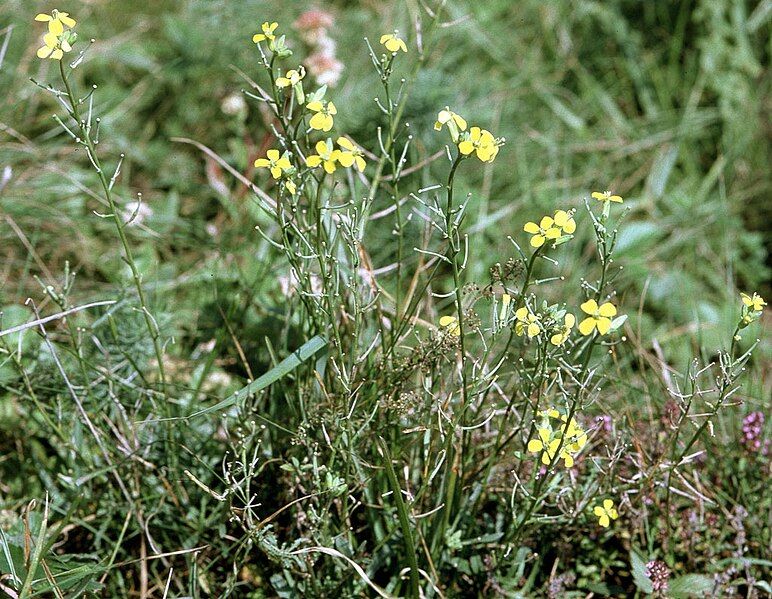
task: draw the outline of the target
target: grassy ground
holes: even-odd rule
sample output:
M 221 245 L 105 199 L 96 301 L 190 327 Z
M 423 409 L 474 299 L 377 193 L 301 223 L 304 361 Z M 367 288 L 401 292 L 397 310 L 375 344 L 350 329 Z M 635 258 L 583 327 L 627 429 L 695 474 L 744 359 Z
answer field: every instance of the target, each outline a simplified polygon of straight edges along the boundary
M 255 597 L 404 596 L 408 597 L 763 596 L 770 594 L 769 400 L 772 393 L 768 317 L 742 303 L 740 292 L 770 297 L 769 63 L 771 3 L 713 0 L 673 2 L 569 1 L 328 2 L 323 5 L 342 73 L 326 91 L 337 107 L 331 139 L 345 133 L 364 149 L 365 172 L 342 167 L 326 177 L 302 161 L 327 134 L 308 129 L 312 112 L 298 108 L 298 89 L 275 96 L 271 77 L 305 63 L 304 94 L 317 90 L 312 66 L 319 39 L 296 21 L 308 3 L 198 0 L 80 1 L 58 7 L 77 17 L 78 42 L 62 63 L 34 56 L 47 25 L 33 20 L 46 3 L 7 0 L 0 5 L 0 492 L 0 590 L 12 596 Z M 505 141 L 494 160 L 463 159 L 447 130 L 432 127 L 445 105 Z M 613 302 L 621 319 L 608 334 L 572 332 L 560 346 L 550 341 L 569 310 L 581 322 L 586 299 Z M 559 209 L 575 211 L 576 231 L 535 251 L 523 226 Z M 252 38 L 264 20 L 276 21 L 294 55 L 265 64 Z M 291 150 L 293 195 L 254 162 L 272 148 Z M 409 50 L 381 58 L 380 34 L 398 28 Z M 606 218 L 591 192 L 608 189 L 625 198 Z M 592 508 L 612 499 L 620 517 L 603 528 Z M 519 308 L 538 319 L 537 335 L 524 334 Z M 84 102 L 70 107 L 61 75 Z M 88 47 L 76 69 L 69 63 Z

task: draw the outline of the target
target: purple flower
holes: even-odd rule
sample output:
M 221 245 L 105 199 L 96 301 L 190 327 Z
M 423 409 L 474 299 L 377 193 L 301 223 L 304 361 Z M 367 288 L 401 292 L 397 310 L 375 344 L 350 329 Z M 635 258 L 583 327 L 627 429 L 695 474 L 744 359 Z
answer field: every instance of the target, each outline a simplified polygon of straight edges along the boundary
M 768 449 L 768 441 L 764 441 L 762 437 L 765 419 L 763 413 L 758 410 L 747 415 L 743 420 L 740 442 L 747 451 L 754 453 L 761 453 L 761 455 L 767 455 Z

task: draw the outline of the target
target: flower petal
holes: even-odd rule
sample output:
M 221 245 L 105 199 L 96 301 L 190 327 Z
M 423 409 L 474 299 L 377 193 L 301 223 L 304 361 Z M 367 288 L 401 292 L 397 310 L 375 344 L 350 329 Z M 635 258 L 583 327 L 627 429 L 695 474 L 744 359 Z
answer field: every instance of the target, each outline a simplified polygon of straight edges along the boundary
M 582 335 L 588 335 L 592 332 L 595 327 L 595 318 L 590 317 L 583 320 L 579 325 L 579 330 Z
M 598 311 L 601 316 L 608 317 L 612 317 L 616 315 L 617 311 L 615 306 L 609 302 L 607 302 L 598 307 Z
M 594 314 L 598 311 L 598 307 L 597 303 L 594 299 L 590 299 L 580 305 L 580 307 L 585 313 L 590 314 Z

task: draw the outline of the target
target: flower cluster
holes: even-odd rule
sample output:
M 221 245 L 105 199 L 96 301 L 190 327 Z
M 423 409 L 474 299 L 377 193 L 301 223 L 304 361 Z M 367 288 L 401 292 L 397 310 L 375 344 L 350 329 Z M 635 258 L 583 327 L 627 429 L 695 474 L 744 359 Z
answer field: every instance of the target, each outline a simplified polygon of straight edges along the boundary
M 465 156 L 475 155 L 481 162 L 493 162 L 504 142 L 503 138 L 495 138 L 492 133 L 475 125 L 467 132 L 467 121 L 448 107 L 438 113 L 434 128 L 437 132 L 447 126 L 453 143 L 457 145 L 460 155 Z
M 540 320 L 537 314 L 533 313 L 528 307 L 523 307 L 516 310 L 515 315 L 516 322 L 515 327 L 515 331 L 518 336 L 522 336 L 526 332 L 529 339 L 538 335 L 542 331 Z
M 758 411 L 749 413 L 743 420 L 742 427 L 742 435 L 740 439 L 741 444 L 749 453 L 758 453 L 763 456 L 767 456 L 768 450 L 769 442 L 762 439 L 765 420 L 763 412 Z
M 299 159 L 291 152 L 274 149 L 267 151 L 267 158 L 259 158 L 254 162 L 255 168 L 268 168 L 273 178 L 280 181 L 284 188 L 293 196 L 297 191 L 296 174 L 302 178 L 305 171 L 299 171 L 303 166 L 313 169 L 320 167 L 328 174 L 334 173 L 339 165 L 345 168 L 355 167 L 362 173 L 366 166 L 364 151 L 349 138 L 340 135 L 335 143 L 329 138 L 317 141 L 313 147 L 315 152 Z M 294 100 L 300 105 L 304 105 L 304 109 L 300 114 L 303 121 L 308 118 L 308 131 L 330 132 L 335 125 L 334 118 L 338 112 L 334 102 L 325 98 L 327 89 L 326 85 L 307 95 L 302 87 L 306 72 L 302 65 L 287 71 L 274 78 L 272 70 L 272 63 L 265 62 L 265 67 L 271 69 L 272 81 L 279 94 L 292 90 Z M 276 32 L 279 23 L 265 21 L 261 27 L 261 31 L 253 36 L 253 40 L 257 45 L 268 41 L 268 48 L 279 57 L 289 56 L 291 52 L 285 45 L 284 36 L 277 37 Z M 331 24 L 331 17 L 325 13 L 313 14 L 309 13 L 303 23 L 297 23 L 296 27 L 307 33 L 312 31 L 323 34 Z M 276 100 L 276 110 L 280 101 Z
M 647 563 L 645 567 L 645 574 L 652 584 L 652 589 L 656 594 L 661 595 L 665 594 L 668 589 L 668 583 L 671 572 L 667 565 L 663 562 L 658 560 L 652 560 Z
M 742 317 L 742 324 L 747 325 L 758 319 L 761 315 L 764 308 L 767 304 L 761 296 L 754 292 L 752 295 L 741 293 L 741 299 L 743 304 Z
M 561 240 L 574 233 L 576 229 L 576 223 L 571 212 L 561 210 L 557 210 L 552 217 L 545 215 L 538 224 L 534 222 L 528 222 L 523 226 L 524 231 L 532 235 L 530 245 L 535 248 L 539 248 L 548 240 Z
M 278 27 L 278 22 L 263 22 L 259 32 L 253 35 L 252 40 L 255 44 L 260 44 L 267 41 L 268 49 L 276 55 L 282 57 L 290 56 L 293 53 L 286 47 L 285 40 L 285 36 L 277 37 L 275 33 Z
M 48 23 L 48 31 L 43 37 L 43 46 L 37 50 L 37 56 L 42 59 L 49 58 L 55 60 L 62 60 L 64 53 L 72 51 L 72 44 L 77 40 L 77 35 L 73 29 L 76 25 L 76 21 L 70 17 L 68 13 L 59 11 L 55 8 L 50 14 L 42 13 L 36 15 L 35 20 Z
M 537 429 L 537 438 L 530 440 L 527 446 L 528 451 L 532 453 L 541 453 L 541 460 L 543 464 L 550 465 L 555 458 L 564 460 L 564 465 L 568 468 L 573 466 L 575 458 L 587 443 L 587 434 L 576 422 L 574 418 L 567 422 L 567 417 L 553 408 L 542 412 L 542 420 L 540 425 Z M 557 427 L 552 424 L 553 420 L 559 420 Z
M 337 141 L 338 149 L 334 148 L 331 138 L 317 142 L 315 149 L 317 154 L 306 157 L 306 165 L 312 168 L 322 166 L 327 173 L 331 174 L 335 172 L 338 164 L 346 168 L 355 165 L 361 173 L 364 169 L 366 164 L 364 159 L 362 150 L 356 146 L 352 141 L 344 137 L 339 137 Z

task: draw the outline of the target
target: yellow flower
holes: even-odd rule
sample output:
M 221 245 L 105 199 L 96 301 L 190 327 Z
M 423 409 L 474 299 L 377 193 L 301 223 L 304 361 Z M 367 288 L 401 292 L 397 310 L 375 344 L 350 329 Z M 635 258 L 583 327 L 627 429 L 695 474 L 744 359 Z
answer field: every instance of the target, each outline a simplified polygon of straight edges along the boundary
M 293 168 L 289 159 L 289 154 L 286 150 L 281 156 L 279 150 L 273 149 L 267 150 L 267 158 L 258 158 L 254 163 L 255 168 L 269 168 L 274 179 L 280 179 L 283 172 L 287 172 Z
M 262 33 L 258 33 L 254 35 L 252 39 L 254 43 L 258 43 L 266 40 L 273 41 L 275 38 L 274 32 L 278 26 L 278 22 L 264 22 L 261 26 Z
M 603 527 L 609 527 L 611 520 L 616 520 L 619 516 L 617 511 L 614 507 L 614 502 L 610 499 L 605 499 L 602 506 L 595 506 L 593 512 L 595 516 L 599 518 L 599 524 Z
M 552 217 L 544 216 L 538 225 L 534 222 L 529 222 L 524 225 L 524 231 L 534 236 L 530 239 L 530 245 L 535 248 L 541 247 L 547 239 L 558 239 L 561 235 L 561 229 L 555 225 L 555 221 Z
M 579 329 L 583 336 L 590 335 L 596 327 L 600 335 L 605 335 L 609 330 L 611 326 L 611 317 L 615 316 L 617 311 L 614 305 L 609 302 L 607 302 L 599 306 L 593 298 L 583 303 L 580 307 L 589 316 L 582 321 L 579 325 Z
M 446 315 L 441 317 L 439 321 L 440 326 L 446 329 L 450 335 L 454 336 L 459 337 L 461 332 L 460 326 L 458 320 L 456 316 L 450 316 Z
M 767 304 L 761 296 L 754 292 L 752 296 L 741 292 L 741 296 L 743 304 L 754 311 L 758 312 L 763 311 L 763 309 Z
M 328 139 L 325 141 L 319 141 L 315 146 L 318 155 L 311 155 L 306 158 L 306 163 L 310 168 L 315 168 L 322 164 L 325 171 L 330 174 L 334 173 L 336 169 L 336 164 L 339 160 L 340 155 L 340 151 L 333 148 L 332 141 Z
M 303 66 L 299 66 L 298 70 L 290 70 L 283 76 L 278 77 L 275 83 L 278 88 L 283 88 L 296 85 L 305 77 L 305 70 Z
M 576 229 L 576 224 L 571 213 L 563 210 L 556 210 L 554 217 L 554 224 L 562 229 L 564 234 L 573 234 Z
M 50 31 L 43 36 L 44 45 L 37 50 L 37 56 L 42 59 L 49 58 L 56 60 L 61 60 L 64 53 L 73 50 L 68 40 L 62 35 L 55 34 Z
M 316 100 L 307 103 L 308 110 L 315 113 L 309 123 L 311 128 L 315 130 L 319 130 L 327 132 L 330 131 L 334 123 L 333 119 L 333 115 L 337 114 L 337 110 L 332 101 L 327 102 Z
M 541 427 L 536 430 L 538 438 L 530 440 L 527 446 L 528 451 L 532 453 L 538 453 L 543 452 L 541 458 L 542 464 L 549 465 L 554 457 L 560 442 L 560 438 L 552 439 L 552 428 Z
M 612 195 L 612 192 L 608 191 L 603 192 L 592 192 L 591 196 L 595 199 L 606 203 L 611 202 L 619 203 L 623 203 L 623 199 L 617 195 Z
M 458 142 L 460 132 L 467 130 L 467 122 L 459 115 L 452 111 L 446 106 L 444 110 L 442 110 L 438 113 L 437 120 L 434 125 L 435 131 L 440 131 L 444 125 L 447 125 L 454 143 Z
M 476 152 L 477 158 L 484 162 L 492 162 L 498 153 L 499 147 L 494 137 L 489 131 L 476 127 L 472 127 L 467 138 L 459 142 L 458 147 L 461 154 L 466 155 Z
M 527 446 L 528 451 L 532 453 L 542 453 L 541 460 L 543 464 L 548 465 L 552 462 L 558 452 L 558 447 L 561 448 L 557 459 L 563 459 L 565 467 L 570 468 L 574 465 L 574 456 L 580 452 L 587 442 L 587 435 L 576 423 L 574 419 L 567 425 L 565 424 L 566 416 L 559 413 L 556 409 L 552 408 L 541 412 L 542 419 L 542 425 L 537 428 L 537 438 L 530 440 Z M 554 430 L 549 421 L 550 418 L 563 421 L 558 430 Z
M 389 52 L 395 53 L 399 51 L 407 52 L 407 48 L 404 41 L 398 36 L 397 37 L 396 32 L 393 34 L 383 34 L 380 39 L 380 44 L 386 47 Z
M 574 315 L 570 313 L 567 313 L 564 318 L 564 324 L 551 336 L 550 341 L 553 345 L 558 346 L 562 345 L 568 338 L 576 320 Z
M 565 452 L 569 454 L 578 454 L 587 443 L 587 434 L 576 422 L 572 417 L 570 422 L 564 426 L 562 432 L 566 439 L 563 447 L 561 453 Z M 570 465 L 566 459 L 566 464 L 569 468 L 573 463 L 573 457 Z M 561 419 L 565 422 L 566 417 L 561 415 Z
M 344 137 L 338 137 L 337 142 L 338 146 L 341 148 L 338 159 L 341 165 L 346 168 L 350 167 L 355 164 L 360 172 L 364 171 L 366 164 L 362 150 L 358 147 L 350 140 Z
M 520 307 L 515 313 L 516 322 L 515 329 L 517 335 L 521 336 L 526 332 L 529 338 L 533 338 L 540 333 L 541 329 L 538 316 L 532 313 L 525 307 Z
M 63 33 L 65 26 L 69 28 L 74 28 L 76 24 L 75 20 L 69 17 L 69 13 L 61 12 L 54 8 L 50 14 L 42 13 L 35 15 L 35 21 L 48 22 L 49 33 L 51 33 L 57 36 Z

